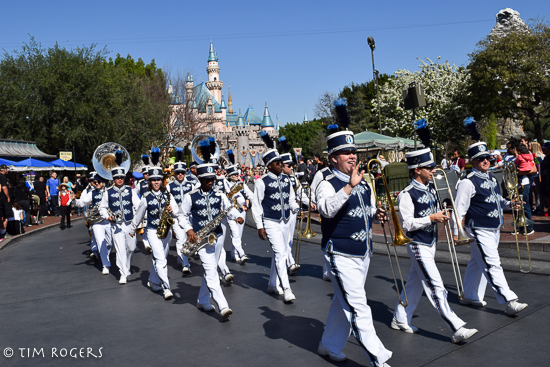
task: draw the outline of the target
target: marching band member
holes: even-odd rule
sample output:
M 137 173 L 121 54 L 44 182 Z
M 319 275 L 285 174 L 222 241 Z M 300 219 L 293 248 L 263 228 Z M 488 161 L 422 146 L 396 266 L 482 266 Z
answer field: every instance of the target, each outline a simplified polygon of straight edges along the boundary
M 87 228 L 90 236 L 90 246 L 91 248 L 90 259 L 95 260 L 99 259 L 99 252 L 98 248 L 97 243 L 93 234 L 92 225 L 90 224 L 86 221 Z M 92 178 L 94 178 L 97 174 L 97 172 L 93 171 L 94 172 L 90 172 L 90 173 L 87 187 L 79 194 L 81 195 L 85 194 L 91 191 L 94 187 L 92 183 Z M 75 206 L 79 207 L 78 206 L 75 201 Z M 75 198 L 76 200 L 76 196 L 75 194 Z
M 197 162 L 193 161 L 189 164 L 189 170 L 186 175 L 185 179 L 189 182 L 194 184 L 198 184 L 199 182 L 197 176 L 196 165 L 197 167 Z
M 124 180 L 126 176 L 125 169 L 119 166 L 112 169 L 111 172 L 114 183 L 114 185 L 107 189 L 100 203 L 99 210 L 102 217 L 110 222 L 113 242 L 116 250 L 116 263 L 120 273 L 119 284 L 127 284 L 127 279 L 130 275 L 131 259 L 136 247 L 136 238 L 129 235 L 131 223 L 140 200 L 131 187 L 124 184 Z
M 259 236 L 263 240 L 269 239 L 273 252 L 270 277 L 268 285 L 268 292 L 283 295 L 285 302 L 293 302 L 296 298 L 290 287 L 286 265 L 289 239 L 291 235 L 288 228 L 291 212 L 297 213 L 299 209 L 289 177 L 282 173 L 282 159 L 268 134 L 262 130 L 261 136 L 268 148 L 263 157 L 263 161 L 269 172 L 254 182 L 253 213 Z
M 471 257 L 466 270 L 464 280 L 465 297 L 460 303 L 476 306 L 485 306 L 487 302 L 483 300 L 487 284 L 489 283 L 499 304 L 506 304 L 505 310 L 508 315 L 515 315 L 527 307 L 527 303 L 519 303 L 517 295 L 510 289 L 503 272 L 498 251 L 498 247 L 500 236 L 500 228 L 503 223 L 503 209 L 510 209 L 511 202 L 506 200 L 502 197 L 496 178 L 488 172 L 490 165 L 490 156 L 485 142 L 479 142 L 468 146 L 468 154 L 473 167 L 472 172 L 458 183 L 456 198 L 457 213 L 460 220 L 464 220 L 466 233 L 476 241 L 471 244 Z M 458 229 L 455 222 L 454 233 L 456 239 L 458 234 Z M 521 203 L 515 202 L 514 209 L 519 209 Z
M 418 333 L 418 328 L 410 324 L 414 312 L 424 291 L 432 304 L 436 309 L 453 334 L 451 338 L 452 343 L 457 343 L 474 335 L 478 330 L 464 328 L 465 322 L 454 313 L 447 301 L 447 292 L 435 262 L 435 257 L 438 233 L 437 228 L 437 223 L 445 223 L 449 218 L 445 211 L 440 211 L 440 207 L 435 190 L 429 182 L 432 178 L 435 165 L 430 148 L 426 148 L 404 154 L 413 180 L 406 188 L 401 191 L 397 199 L 403 229 L 412 240 L 407 246 L 407 251 L 412 263 L 405 289 L 408 301 L 407 308 L 398 301 L 391 324 L 392 329 L 401 330 L 407 333 Z M 403 291 L 400 299 L 406 299 Z
M 176 156 L 177 162 L 174 163 L 174 171 L 176 179 L 167 186 L 168 191 L 172 194 L 179 208 L 181 209 L 181 205 L 185 194 L 193 190 L 196 186 L 196 184 L 187 180 L 185 175 L 186 171 L 186 166 L 185 162 L 182 162 L 183 156 L 183 148 L 176 148 Z M 182 263 L 182 274 L 187 275 L 191 274 L 189 258 L 182 254 L 182 249 L 183 245 L 187 240 L 187 235 L 183 229 L 181 222 L 173 225 L 172 229 L 176 238 L 176 245 L 178 261 Z
M 111 265 L 109 257 L 112 247 L 112 236 L 110 224 L 107 220 L 103 220 L 92 225 L 93 236 L 97 245 L 97 249 L 103 265 L 102 274 L 107 276 L 110 272 L 110 267 Z M 71 194 L 71 199 L 75 200 L 75 205 L 83 207 L 90 204 L 89 211 L 93 208 L 98 208 L 105 192 L 103 179 L 96 172 L 95 175 L 91 175 L 90 178 L 93 188 L 82 193 L 80 199 L 75 198 L 74 194 Z
M 183 196 L 182 209 L 184 214 L 181 218 L 189 242 L 194 244 L 198 240 L 196 234 L 222 212 L 231 206 L 230 202 L 225 193 L 213 190 L 213 185 L 216 177 L 215 170 L 218 164 L 206 163 L 197 166 L 196 170 L 200 183 L 200 187 Z M 202 265 L 204 269 L 204 274 L 197 302 L 197 307 L 205 311 L 211 311 L 215 309 L 210 302 L 211 296 L 217 305 L 223 319 L 229 318 L 232 312 L 223 293 L 218 275 L 218 264 L 217 251 L 220 242 L 224 240 L 222 227 L 218 225 L 212 230 L 218 238 L 215 246 L 206 245 L 198 251 Z M 243 225 L 243 219 L 238 217 L 238 211 L 233 208 L 228 212 L 227 219 Z
M 385 220 L 385 213 L 375 207 L 371 201 L 371 189 L 362 177 L 364 170 L 358 176 L 358 168 L 354 135 L 352 131 L 340 131 L 327 136 L 327 150 L 334 167 L 333 173 L 319 184 L 316 191 L 317 207 L 321 215 L 322 239 L 321 244 L 327 266 L 330 270 L 329 274 L 334 290 L 334 296 L 331 303 L 325 329 L 317 352 L 335 361 L 342 361 L 348 359 L 342 351 L 352 331 L 373 366 L 389 366 L 385 363 L 393 353 L 386 349 L 378 337 L 374 328 L 371 310 L 367 303 L 365 284 L 372 252 L 372 220 Z M 349 124 L 349 117 L 341 122 L 346 128 Z
M 242 246 L 242 236 L 244 228 L 244 225 L 239 225 L 235 222 L 229 220 L 228 222 L 232 244 L 232 258 L 243 266 L 248 260 L 248 256 L 246 255 Z M 229 191 L 236 185 L 241 182 L 238 173 L 237 165 L 235 163 L 234 156 L 232 150 L 227 151 L 229 160 L 232 165 L 226 168 L 227 179 L 231 181 L 229 188 L 228 186 Z M 246 220 L 246 211 L 248 208 L 246 204 L 246 200 L 251 201 L 253 196 L 252 191 L 243 182 L 243 190 L 235 196 L 241 206 L 242 211 L 238 216 L 243 219 L 243 224 Z
M 149 176 L 148 172 L 150 160 L 147 154 L 142 155 L 142 160 L 144 165 L 142 168 L 142 172 L 143 178 L 137 181 L 137 182 L 134 186 L 134 191 L 140 199 L 148 190 L 149 186 Z M 150 254 L 152 252 L 151 247 L 148 240 L 146 228 L 146 222 L 140 224 L 140 227 L 143 231 L 142 235 L 142 239 L 146 252 Z
M 138 226 L 142 221 L 145 216 L 147 216 L 147 228 L 145 228 L 152 251 L 152 257 L 153 265 L 149 277 L 148 286 L 154 291 L 163 291 L 163 295 L 166 300 L 172 299 L 173 295 L 170 289 L 170 286 L 167 269 L 167 257 L 172 236 L 172 229 L 169 229 L 166 238 L 162 239 L 158 238 L 157 231 L 163 213 L 165 208 L 172 218 L 177 218 L 179 223 L 182 216 L 178 206 L 174 198 L 167 190 L 163 183 L 163 173 L 161 168 L 155 166 L 158 162 L 157 154 L 160 155 L 158 148 L 152 148 L 152 162 L 154 166 L 149 169 L 149 190 L 142 196 L 131 226 L 130 232 L 130 236 L 134 237 Z

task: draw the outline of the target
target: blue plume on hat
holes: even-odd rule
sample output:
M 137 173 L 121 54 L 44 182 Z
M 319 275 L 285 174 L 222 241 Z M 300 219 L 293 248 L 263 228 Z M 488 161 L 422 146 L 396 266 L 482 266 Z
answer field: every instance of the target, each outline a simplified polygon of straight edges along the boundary
M 343 128 L 347 129 L 350 123 L 350 117 L 347 110 L 347 102 L 345 98 L 339 98 L 334 101 L 334 105 L 337 118 L 338 125 L 342 126 Z
M 274 147 L 274 143 L 273 141 L 267 132 L 267 131 L 263 130 L 265 131 L 261 131 L 260 136 L 266 145 L 268 149 L 273 149 Z
M 199 142 L 199 148 L 203 157 L 203 163 L 208 163 L 210 160 L 211 155 L 210 148 L 210 143 L 209 139 L 206 139 Z
M 234 165 L 235 163 L 235 157 L 233 152 L 232 149 L 228 149 L 230 150 L 227 150 L 227 153 L 228 159 L 231 165 Z
M 145 165 L 149 165 L 150 161 L 149 159 L 149 155 L 145 154 L 143 155 L 141 156 L 143 157 L 141 157 L 144 164 Z
M 337 132 L 338 130 L 338 125 L 336 124 L 331 124 L 333 125 L 329 125 L 327 128 L 329 135 Z
M 480 141 L 481 140 L 481 136 L 479 130 L 478 132 L 477 123 L 473 117 L 466 117 L 468 118 L 464 119 L 463 123 L 468 133 L 471 137 L 472 139 L 476 141 Z
M 153 147 L 151 150 L 151 161 L 154 166 L 155 166 L 159 163 L 160 159 L 160 148 L 156 147 Z
M 421 141 L 425 148 L 427 148 L 431 147 L 431 135 L 430 130 L 425 119 L 420 119 L 422 120 L 415 121 L 413 125 L 416 132 Z
M 287 140 L 286 141 L 286 136 L 282 136 L 282 137 L 278 139 L 278 140 L 280 144 L 280 150 L 286 152 L 290 152 L 291 148 Z
M 183 148 L 181 147 L 177 147 L 175 148 L 176 152 L 176 159 L 178 162 L 182 162 L 183 160 Z
M 122 150 L 116 150 L 115 155 L 115 160 L 118 166 L 121 166 L 122 164 L 123 154 Z

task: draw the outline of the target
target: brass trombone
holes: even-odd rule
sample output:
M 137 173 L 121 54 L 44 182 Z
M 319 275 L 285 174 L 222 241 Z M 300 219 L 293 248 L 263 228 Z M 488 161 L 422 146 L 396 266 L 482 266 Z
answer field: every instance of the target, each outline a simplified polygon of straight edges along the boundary
M 391 226 L 388 225 L 393 246 L 393 253 L 401 281 L 402 291 L 404 295 L 405 302 L 402 301 L 398 283 L 388 240 L 385 227 L 383 222 L 381 223 L 387 248 L 387 251 L 393 276 L 399 303 L 406 308 L 408 304 L 408 300 L 405 287 L 405 283 L 403 278 L 395 246 L 405 245 L 411 242 L 411 239 L 407 238 L 404 233 L 401 226 L 395 210 L 385 175 L 380 161 L 376 159 L 372 159 L 367 162 L 366 168 L 368 173 L 372 180 L 372 188 L 376 202 L 377 207 L 383 209 L 383 204 L 379 204 L 378 201 L 375 186 L 374 175 L 372 175 L 370 167 L 372 163 L 376 163 L 381 171 L 381 175 L 384 185 L 386 193 L 386 206 L 389 208 L 395 231 L 395 238 L 391 232 Z
M 308 185 L 308 186 L 303 188 L 307 188 L 308 192 L 308 202 L 309 200 L 308 209 L 308 217 L 307 219 L 306 228 L 302 234 L 303 237 L 310 239 L 316 235 L 316 233 L 311 230 L 311 198 L 312 190 L 310 186 Z
M 525 217 L 525 213 L 523 207 L 523 196 L 519 194 L 518 187 L 518 178 L 515 164 L 510 161 L 504 162 L 503 173 L 503 180 L 513 206 L 514 199 L 518 198 L 521 205 L 520 209 L 516 211 L 512 207 L 513 220 L 512 224 L 514 227 L 520 272 L 524 273 L 528 273 L 532 270 L 531 257 L 527 232 L 527 226 L 532 224 L 533 222 Z M 518 230 L 523 227 L 524 228 L 529 264 L 529 271 L 524 270 L 522 266 L 518 236 Z
M 454 218 L 458 228 L 458 238 L 456 242 L 454 241 L 451 221 L 447 221 L 444 225 L 445 233 L 447 240 L 454 275 L 459 299 L 464 299 L 464 288 L 462 279 L 457 255 L 455 247 L 470 244 L 475 241 L 474 239 L 469 237 L 465 231 L 461 220 L 459 219 L 452 193 L 446 174 L 443 169 L 437 168 L 434 171 L 433 182 L 440 204 L 443 210 L 448 214 L 450 211 L 454 213 Z M 443 199 L 441 196 L 440 191 L 447 191 L 449 199 Z M 445 187 L 441 187 L 437 182 L 444 179 L 445 181 Z M 449 200 L 451 205 L 449 208 L 447 205 L 447 200 Z
M 300 193 L 299 204 L 299 209 L 298 214 L 300 218 L 299 219 L 299 223 L 298 225 L 299 227 L 296 232 L 296 246 L 294 246 L 294 259 L 295 263 L 298 268 L 297 272 L 298 271 L 300 267 L 299 262 L 300 250 L 301 246 L 302 230 L 302 223 L 303 219 L 302 210 L 302 196 Z M 298 193 L 298 189 L 301 185 L 298 179 L 298 184 L 294 189 L 296 194 Z M 303 186 L 302 184 L 302 188 L 303 190 Z

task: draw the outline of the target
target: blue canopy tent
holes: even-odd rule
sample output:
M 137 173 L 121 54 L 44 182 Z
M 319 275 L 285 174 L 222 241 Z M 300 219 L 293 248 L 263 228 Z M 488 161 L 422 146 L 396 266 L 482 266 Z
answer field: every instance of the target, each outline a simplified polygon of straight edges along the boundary
M 18 162 L 14 162 L 13 168 L 10 167 L 10 170 L 17 171 L 46 171 L 54 169 L 54 166 L 50 163 L 46 162 L 36 159 L 30 158 Z
M 7 160 L 9 159 L 4 159 L 0 158 L 0 165 L 3 164 L 5 164 L 7 166 L 13 166 L 17 163 L 15 161 Z
M 69 171 L 71 170 L 75 170 L 75 163 L 70 161 L 66 161 L 59 159 L 57 159 L 48 163 L 52 164 L 55 168 L 57 170 L 65 170 Z M 87 170 L 87 166 L 82 164 L 76 163 L 76 170 Z

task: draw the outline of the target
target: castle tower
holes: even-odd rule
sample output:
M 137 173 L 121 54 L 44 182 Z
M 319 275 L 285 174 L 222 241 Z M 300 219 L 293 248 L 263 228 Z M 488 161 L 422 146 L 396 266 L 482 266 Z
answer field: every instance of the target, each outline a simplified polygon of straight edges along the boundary
M 189 72 L 187 74 L 185 86 L 186 92 L 186 100 L 190 102 L 192 100 L 193 86 L 193 79 Z
M 206 69 L 208 74 L 208 82 L 205 83 L 207 87 L 218 103 L 221 103 L 221 90 L 223 86 L 223 82 L 219 80 L 219 73 L 220 69 L 218 63 L 218 58 L 215 50 L 211 41 L 208 61 L 208 65 Z
M 231 94 L 230 90 L 230 86 L 228 86 L 228 114 L 233 114 L 233 108 Z
M 309 122 L 307 117 L 307 113 L 305 109 L 304 116 L 304 118 L 303 123 L 307 123 Z
M 265 101 L 265 104 L 264 113 L 261 125 L 261 130 L 265 130 L 269 132 L 273 130 L 275 126 L 270 116 L 268 108 L 267 101 Z

